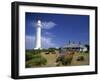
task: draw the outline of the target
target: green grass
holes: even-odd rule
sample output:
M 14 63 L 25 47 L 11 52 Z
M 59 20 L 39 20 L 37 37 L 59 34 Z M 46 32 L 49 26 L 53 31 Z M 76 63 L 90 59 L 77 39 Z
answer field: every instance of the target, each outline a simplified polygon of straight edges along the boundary
M 28 53 L 26 55 L 26 68 L 31 67 L 41 67 L 41 66 L 46 64 L 47 63 L 47 59 L 40 54 L 36 54 Z

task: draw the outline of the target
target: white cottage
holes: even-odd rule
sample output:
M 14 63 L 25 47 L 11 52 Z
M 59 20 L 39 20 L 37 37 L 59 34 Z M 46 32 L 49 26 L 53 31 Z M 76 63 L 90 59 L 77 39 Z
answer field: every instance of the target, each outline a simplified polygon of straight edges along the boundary
M 67 50 L 80 51 L 84 52 L 88 50 L 86 46 L 81 44 L 71 43 L 67 44 L 64 48 L 68 49 Z

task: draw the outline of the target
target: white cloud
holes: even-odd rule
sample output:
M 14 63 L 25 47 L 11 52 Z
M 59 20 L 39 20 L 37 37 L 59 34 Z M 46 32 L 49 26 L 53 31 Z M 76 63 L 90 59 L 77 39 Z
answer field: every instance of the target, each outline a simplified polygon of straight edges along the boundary
M 52 38 L 44 36 L 43 35 L 41 39 L 42 43 L 42 48 L 43 48 L 56 47 L 58 46 L 52 41 Z M 26 49 L 33 49 L 35 46 L 35 36 L 26 36 L 25 41 Z
M 57 44 L 53 43 L 52 39 L 49 37 L 42 37 L 42 45 L 44 48 L 55 47 L 56 45 Z
M 49 22 L 45 21 L 46 22 L 42 22 L 42 28 L 46 29 L 50 29 L 56 26 L 56 24 L 54 22 L 50 21 Z
M 45 31 L 47 32 L 42 32 L 42 35 L 48 37 L 55 37 L 55 35 L 50 32 L 49 32 Z
M 55 27 L 56 25 L 57 24 L 51 21 L 43 21 L 42 24 L 42 28 L 45 29 L 50 29 Z M 32 24 L 35 28 L 36 25 L 36 22 L 33 21 Z

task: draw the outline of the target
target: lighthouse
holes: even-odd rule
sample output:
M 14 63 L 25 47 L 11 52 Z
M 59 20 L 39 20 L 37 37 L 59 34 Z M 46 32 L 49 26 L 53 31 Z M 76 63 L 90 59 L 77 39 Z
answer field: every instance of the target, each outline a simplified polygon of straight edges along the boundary
M 35 38 L 36 36 L 35 41 L 35 48 L 33 49 L 41 49 L 41 29 L 42 23 L 41 25 L 41 20 L 38 20 L 36 23 L 36 34 Z

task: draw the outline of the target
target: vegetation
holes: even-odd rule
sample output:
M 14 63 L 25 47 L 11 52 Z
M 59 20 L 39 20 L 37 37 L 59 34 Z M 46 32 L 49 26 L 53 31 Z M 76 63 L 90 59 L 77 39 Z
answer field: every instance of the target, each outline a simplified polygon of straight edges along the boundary
M 30 50 L 32 51 L 28 50 L 26 52 L 26 61 L 32 59 L 32 58 L 36 58 L 38 54 L 39 55 L 41 52 L 41 50 Z
M 87 49 L 88 50 L 84 53 L 89 53 L 89 50 L 90 48 L 88 44 L 85 45 L 85 46 Z
M 85 47 L 87 48 L 88 52 L 90 48 L 88 44 L 85 45 Z
M 26 60 L 25 58 L 26 62 L 25 61 L 26 65 L 26 68 L 37 67 L 47 67 L 62 66 L 66 66 L 71 65 L 69 66 L 84 65 L 88 65 L 89 63 L 89 52 L 85 53 L 86 52 L 76 52 L 68 51 L 70 52 L 67 51 L 63 52 L 65 53 L 61 55 L 61 52 L 58 52 L 62 49 L 60 47 L 59 49 L 53 48 L 48 48 L 50 49 L 35 50 L 26 50 L 26 56 L 25 54 Z
M 72 58 L 73 58 L 73 55 L 70 54 L 70 55 L 64 55 L 57 58 L 56 62 L 58 62 L 58 65 L 57 66 L 61 64 L 61 65 L 68 65 L 71 64 Z M 61 63 L 59 64 L 59 63 Z
M 84 56 L 79 56 L 77 59 L 77 61 L 84 61 L 84 59 L 85 61 Z
M 47 61 L 43 56 L 39 55 L 35 55 L 35 57 L 30 60 L 26 62 L 26 67 L 35 67 L 45 65 Z
M 41 51 L 39 50 L 33 50 L 35 51 L 31 50 L 33 51 L 27 51 L 26 54 L 26 67 L 35 67 L 45 65 L 47 62 L 46 58 L 45 58 L 41 55 Z

